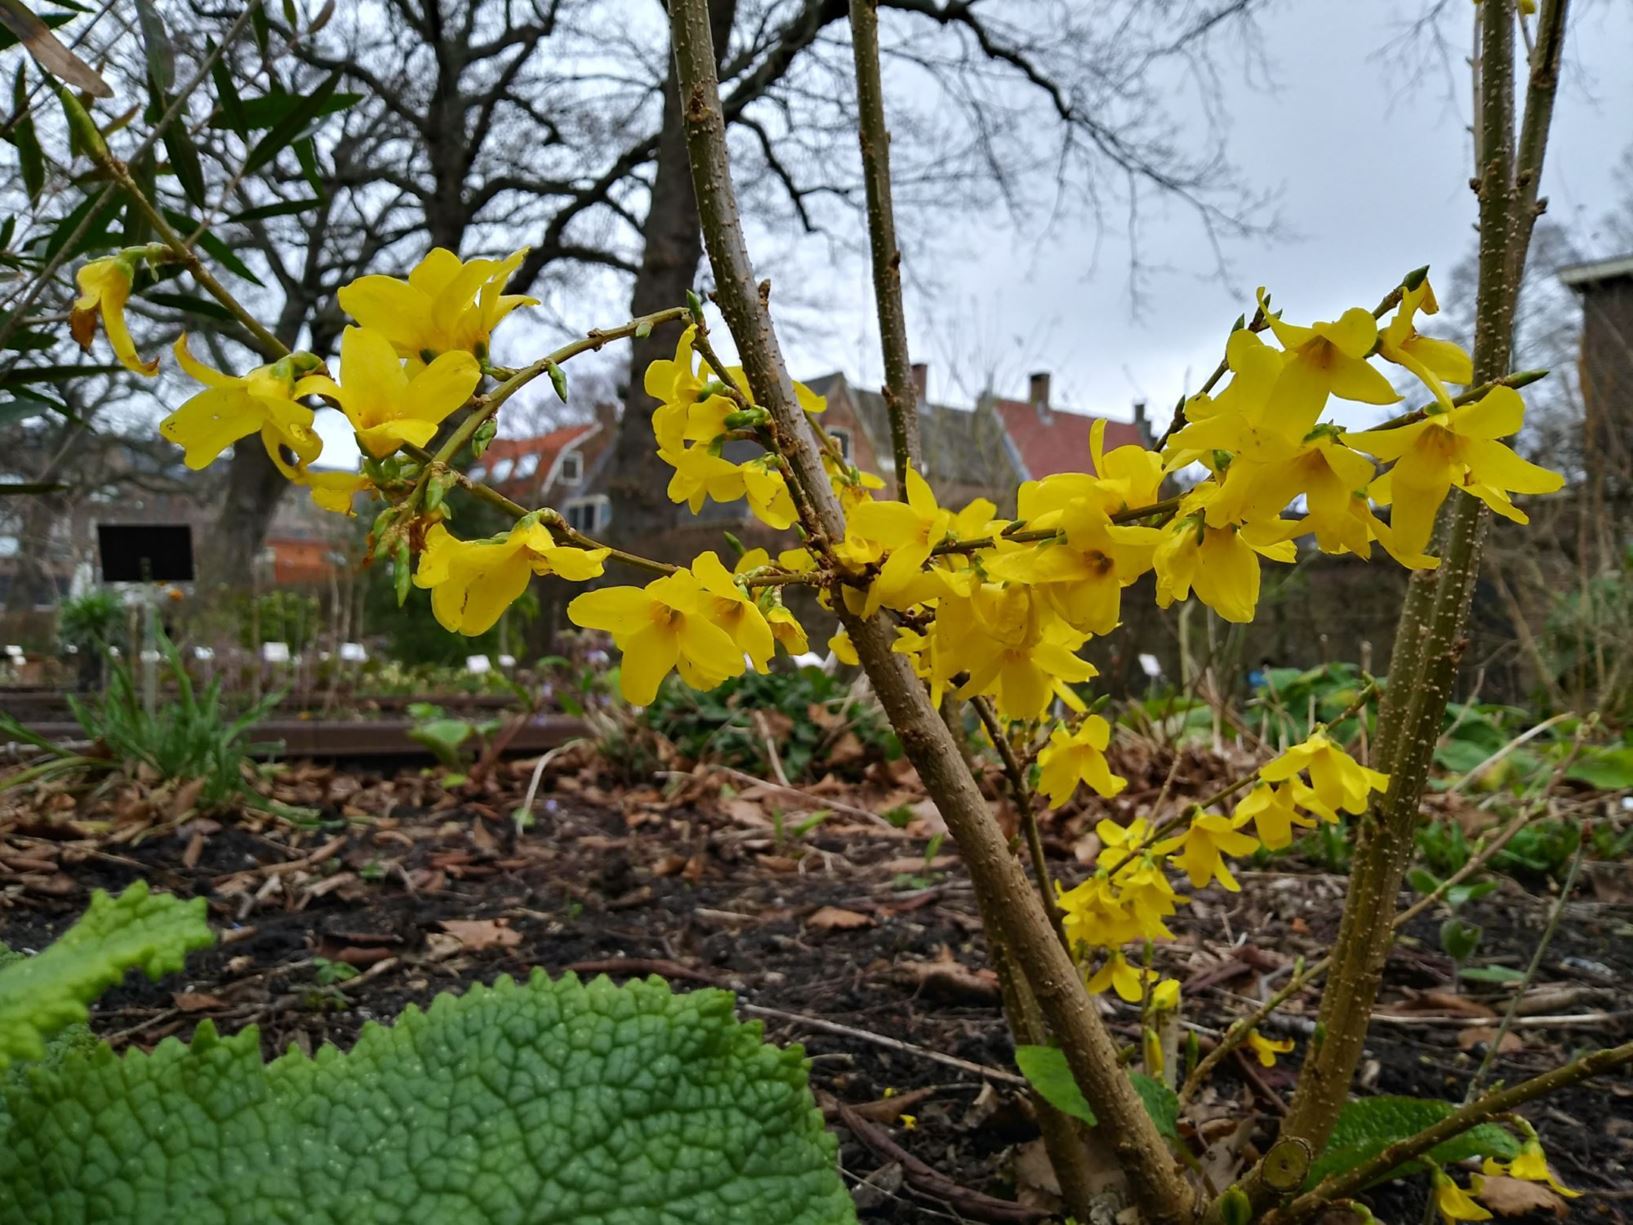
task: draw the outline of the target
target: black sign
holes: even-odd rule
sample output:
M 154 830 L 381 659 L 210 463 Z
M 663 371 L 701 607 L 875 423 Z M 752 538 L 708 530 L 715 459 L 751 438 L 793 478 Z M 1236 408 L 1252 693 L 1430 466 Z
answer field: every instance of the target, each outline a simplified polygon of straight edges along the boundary
M 190 582 L 195 578 L 190 526 L 186 524 L 98 524 L 97 532 L 103 582 Z

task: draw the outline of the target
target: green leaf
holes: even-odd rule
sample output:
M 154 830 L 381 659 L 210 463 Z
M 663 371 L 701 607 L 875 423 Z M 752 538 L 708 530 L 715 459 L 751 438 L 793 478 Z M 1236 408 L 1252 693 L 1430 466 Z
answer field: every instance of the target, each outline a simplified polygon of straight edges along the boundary
M 7 138 L 19 151 L 19 167 L 30 204 L 37 204 L 44 182 L 44 158 L 37 136 L 32 113 L 28 106 L 26 67 L 20 64 L 14 81 L 13 98 L 13 113 L 16 117 Z
M 224 57 L 217 57 L 212 64 L 211 73 L 220 113 L 211 117 L 210 126 L 245 134 L 248 130 L 244 106 L 232 76 L 231 70 Z M 217 45 L 211 40 L 206 40 L 205 47 L 207 56 L 214 56 Z
M 1596 749 L 1585 752 L 1566 772 L 1565 777 L 1602 790 L 1617 790 L 1633 787 L 1633 747 L 1620 747 L 1611 749 Z
M 187 199 L 196 207 L 202 209 L 207 206 L 206 189 L 201 160 L 183 122 L 173 122 L 163 130 L 162 139 L 169 158 L 170 168 L 177 178 Z
M 180 969 L 187 951 L 213 943 L 213 938 L 205 922 L 206 904 L 202 897 L 186 902 L 166 894 L 150 894 L 145 883 L 137 882 L 115 899 L 99 889 L 93 896 L 88 910 L 67 932 L 37 956 L 0 968 L 0 1070 L 15 1060 L 41 1057 L 45 1038 L 68 1025 L 88 1018 L 88 1004 L 132 968 L 140 968 L 152 978 Z
M 263 284 L 229 245 L 206 228 L 200 233 L 196 242 L 214 259 L 236 275 L 258 286 Z M 198 222 L 182 214 L 165 208 L 164 213 L 168 220 L 186 236 L 198 230 Z
M 1097 1125 L 1097 1119 L 1071 1073 L 1063 1051 L 1055 1047 L 1036 1045 L 1019 1045 L 1016 1049 L 1016 1064 L 1030 1085 L 1042 1098 L 1056 1109 L 1091 1126 Z M 1130 1078 L 1147 1111 L 1161 1134 L 1172 1139 L 1178 1139 L 1178 1096 L 1163 1082 L 1141 1073 L 1132 1073 Z
M 271 161 L 281 151 L 307 135 L 309 126 L 328 112 L 326 108 L 334 96 L 341 75 L 337 72 L 332 74 L 312 93 L 299 98 L 270 128 L 251 150 L 245 164 L 243 172 L 249 174 Z M 246 111 L 250 108 L 263 99 L 245 100 Z
M 658 979 L 617 987 L 606 980 L 549 979 L 539 970 L 524 985 L 506 979 L 405 1012 L 390 1029 L 370 1023 L 347 1054 L 326 1046 L 311 1058 L 296 1051 L 263 1065 L 254 1028 L 225 1040 L 205 1021 L 190 1048 L 170 1038 L 152 1052 L 67 1054 L 56 1068 L 35 1068 L 25 1084 L 0 1089 L 0 1219 L 55 1225 L 147 1221 L 295 1223 L 517 1225 L 855 1225 L 855 1212 L 836 1170 L 836 1146 L 809 1094 L 802 1051 L 764 1045 L 760 1027 L 735 1021 L 731 995 L 713 990 L 677 995 Z
M 48 259 L 62 252 L 86 216 L 96 210 L 92 221 L 74 247 L 65 251 L 65 257 L 69 259 L 112 245 L 111 230 L 123 207 L 118 195 L 112 195 L 99 205 L 100 193 L 92 193 L 59 222 L 44 244 L 43 256 Z
M 1162 1081 L 1143 1073 L 1131 1073 L 1130 1078 L 1146 1109 L 1160 1133 L 1168 1139 L 1175 1140 L 1179 1138 L 1178 1128 L 1179 1102 L 1176 1092 Z
M 241 223 L 257 221 L 285 215 L 294 215 L 318 206 L 322 201 L 316 196 L 260 206 L 231 215 L 230 221 Z
M 150 292 L 143 294 L 145 300 L 156 305 L 169 307 L 194 316 L 214 319 L 223 322 L 232 322 L 235 318 L 232 313 L 215 301 L 192 295 L 168 292 Z
M 457 765 L 459 760 L 458 749 L 473 733 L 474 729 L 468 721 L 450 718 L 430 719 L 408 730 L 408 737 L 425 746 L 433 752 L 443 764 L 450 766 Z
M 1494 966 L 1475 967 L 1463 969 L 1460 973 L 1461 978 L 1471 981 L 1501 984 L 1522 981 L 1527 977 L 1522 971 L 1509 967 L 1492 965 Z
M 20 0 L 3 0 L 0 4 L 0 25 L 9 36 L 0 42 L 0 46 L 8 47 L 21 41 L 40 67 L 63 82 L 96 97 L 112 97 L 112 91 L 100 75 L 59 41 L 50 30 L 71 19 L 70 15 L 52 14 L 43 19 L 35 14 Z
M 173 46 L 162 19 L 151 0 L 136 0 L 137 17 L 149 74 L 158 94 L 167 97 L 175 82 L 175 55 Z
M 1404 1096 L 1379 1096 L 1346 1102 L 1327 1146 L 1313 1164 L 1305 1184 L 1308 1189 L 1331 1175 L 1346 1172 L 1377 1156 L 1392 1144 L 1415 1135 L 1452 1114 L 1457 1106 L 1448 1102 Z M 1507 1161 L 1519 1153 L 1519 1143 L 1506 1129 L 1486 1122 L 1432 1149 L 1429 1156 L 1442 1166 L 1486 1155 Z M 1416 1161 L 1404 1164 L 1375 1181 L 1384 1181 L 1421 1168 Z
M 1015 1053 L 1016 1064 L 1030 1085 L 1043 1099 L 1057 1110 L 1093 1127 L 1098 1121 L 1071 1073 L 1063 1051 L 1055 1047 L 1036 1045 L 1017 1045 Z
M 40 382 L 61 382 L 97 374 L 116 372 L 124 368 L 116 364 L 55 364 L 30 367 L 15 366 L 0 370 L 0 388 L 9 389 Z
M 261 96 L 238 100 L 238 112 L 241 117 L 237 122 L 226 122 L 231 117 L 224 101 L 222 117 L 212 120 L 210 126 L 242 132 L 272 128 L 288 117 L 306 100 L 306 96 L 275 90 Z M 341 91 L 332 94 L 318 107 L 313 116 L 319 118 L 348 109 L 362 99 L 363 94 Z

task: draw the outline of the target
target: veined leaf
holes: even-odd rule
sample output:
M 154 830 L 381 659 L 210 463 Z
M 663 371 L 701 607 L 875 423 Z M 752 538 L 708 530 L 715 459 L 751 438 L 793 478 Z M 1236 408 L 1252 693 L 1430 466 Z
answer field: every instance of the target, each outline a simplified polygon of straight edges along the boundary
M 1457 1105 L 1439 1100 L 1387 1095 L 1348 1101 L 1343 1108 L 1327 1146 L 1312 1165 L 1305 1186 L 1312 1187 L 1331 1175 L 1348 1171 L 1377 1156 L 1394 1143 L 1412 1137 L 1455 1112 Z M 1519 1142 L 1504 1127 L 1486 1122 L 1430 1150 L 1429 1157 L 1442 1165 L 1484 1156 L 1507 1160 L 1519 1153 Z M 1420 1168 L 1420 1163 L 1410 1162 L 1377 1179 L 1381 1182 Z
M 83 1225 L 146 1222 L 390 1225 L 437 1222 L 483 1225 L 855 1225 L 856 1213 L 835 1167 L 835 1144 L 810 1096 L 802 1051 L 764 1045 L 759 1027 L 734 1020 L 732 996 L 716 990 L 677 995 L 657 979 L 616 987 L 607 980 L 548 979 L 538 970 L 524 985 L 507 979 L 406 1012 L 389 1028 L 369 1023 L 349 1052 L 292 1053 L 263 1065 L 254 1028 L 225 1040 L 205 1021 L 189 1047 L 169 1038 L 150 1054 L 68 1051 L 52 1066 L 32 1067 L 25 1083 L 0 1088 L 0 1219 Z
M 1017 1065 L 1033 1089 L 1054 1108 L 1091 1126 L 1097 1125 L 1098 1120 L 1084 1097 L 1071 1072 L 1063 1051 L 1052 1046 L 1018 1045 L 1015 1055 Z M 1142 1073 L 1130 1073 L 1130 1080 L 1161 1135 L 1171 1139 L 1178 1138 L 1178 1099 L 1174 1091 L 1161 1081 Z

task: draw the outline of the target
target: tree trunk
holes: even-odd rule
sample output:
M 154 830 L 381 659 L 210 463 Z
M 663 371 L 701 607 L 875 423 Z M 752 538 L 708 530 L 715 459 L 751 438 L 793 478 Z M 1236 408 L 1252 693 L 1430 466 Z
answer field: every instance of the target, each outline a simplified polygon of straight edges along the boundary
M 253 435 L 236 443 L 229 464 L 225 491 L 214 529 L 197 550 L 199 582 L 210 588 L 248 588 L 252 582 L 255 559 L 263 545 L 269 526 L 289 483 L 272 464 L 259 437 Z
M 673 61 L 665 81 L 663 119 L 650 204 L 643 231 L 643 255 L 633 288 L 631 314 L 636 316 L 684 304 L 686 292 L 694 287 L 702 254 L 702 241 L 687 153 L 682 108 Z M 613 541 L 652 554 L 652 541 L 677 527 L 677 508 L 665 494 L 671 472 L 657 456 L 650 418 L 656 403 L 642 388 L 644 372 L 652 361 L 672 356 L 681 325 L 671 323 L 631 343 L 630 375 L 605 487 L 614 512 L 607 536 Z M 715 48 L 725 49 L 735 17 L 737 0 L 709 0 Z

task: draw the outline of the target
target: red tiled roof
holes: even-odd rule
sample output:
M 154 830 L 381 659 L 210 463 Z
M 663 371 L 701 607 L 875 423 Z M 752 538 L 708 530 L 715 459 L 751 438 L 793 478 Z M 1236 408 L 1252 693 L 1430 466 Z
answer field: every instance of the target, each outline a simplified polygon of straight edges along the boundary
M 1090 429 L 1095 417 L 1054 408 L 1041 415 L 1030 402 L 998 398 L 995 403 L 995 410 L 1029 477 L 1035 479 L 1063 472 L 1089 472 L 1093 470 L 1090 446 Z M 1105 449 L 1109 451 L 1124 445 L 1141 445 L 1144 441 L 1137 426 L 1132 423 L 1107 419 Z
M 536 489 L 548 477 L 561 453 L 570 446 L 596 432 L 601 427 L 591 422 L 562 427 L 545 434 L 522 438 L 497 439 L 484 451 L 481 466 L 491 478 L 502 461 L 510 461 L 504 475 L 494 482 L 501 489 L 522 486 Z M 537 456 L 537 463 L 526 477 L 518 478 L 515 474 L 516 462 L 528 456 Z

